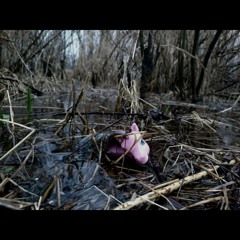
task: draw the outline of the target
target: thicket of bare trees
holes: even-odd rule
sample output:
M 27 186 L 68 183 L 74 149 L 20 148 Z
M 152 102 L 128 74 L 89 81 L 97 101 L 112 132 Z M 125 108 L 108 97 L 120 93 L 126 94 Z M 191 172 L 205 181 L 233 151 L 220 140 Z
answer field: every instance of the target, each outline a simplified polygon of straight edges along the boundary
M 51 84 L 60 84 L 63 88 L 74 79 L 76 83 L 87 82 L 94 86 L 116 86 L 121 78 L 129 82 L 135 80 L 140 88 L 140 96 L 144 98 L 146 92 L 151 91 L 158 93 L 165 93 L 170 90 L 174 91 L 181 100 L 196 101 L 205 95 L 221 93 L 231 88 L 237 90 L 239 85 L 240 63 L 239 53 L 240 47 L 239 35 L 240 31 L 236 30 L 111 30 L 6 30 L 0 30 L 0 73 L 4 72 L 0 79 L 1 84 L 6 85 L 6 71 L 17 76 L 20 82 L 27 83 L 29 78 L 34 87 L 42 91 L 46 90 L 43 82 Z

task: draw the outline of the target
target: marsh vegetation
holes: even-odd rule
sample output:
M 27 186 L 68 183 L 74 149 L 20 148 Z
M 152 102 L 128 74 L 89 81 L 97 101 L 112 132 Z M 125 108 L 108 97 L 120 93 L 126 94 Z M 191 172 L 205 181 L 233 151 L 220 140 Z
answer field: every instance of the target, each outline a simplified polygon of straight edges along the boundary
M 239 209 L 240 199 L 239 178 L 240 145 L 239 105 L 240 93 L 239 89 L 240 63 L 240 31 L 235 30 L 72 30 L 0 30 L 0 206 L 13 209 L 195 209 Z M 150 158 L 154 164 L 154 169 L 128 162 L 124 157 L 120 159 L 109 159 L 104 153 L 102 147 L 97 146 L 91 156 L 91 161 L 86 161 L 79 170 L 81 177 L 76 181 L 75 191 L 71 197 L 67 199 L 61 186 L 60 172 L 53 179 L 45 178 L 49 166 L 54 167 L 56 162 L 75 151 L 82 139 L 86 136 L 119 130 L 128 131 L 133 122 L 137 123 L 145 140 L 150 147 Z

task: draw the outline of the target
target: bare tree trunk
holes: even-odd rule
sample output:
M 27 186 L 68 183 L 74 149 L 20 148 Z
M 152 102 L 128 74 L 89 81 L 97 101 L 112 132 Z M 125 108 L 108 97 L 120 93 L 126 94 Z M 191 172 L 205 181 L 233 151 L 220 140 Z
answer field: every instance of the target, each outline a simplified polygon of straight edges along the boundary
M 181 100 L 183 100 L 185 99 L 184 88 L 184 59 L 183 54 L 180 50 L 179 52 L 178 55 L 178 67 L 177 84 L 178 85 L 180 92 L 180 96 Z M 179 46 L 181 49 L 185 49 L 186 37 L 186 30 L 181 30 L 180 35 L 179 42 Z
M 0 69 L 1 69 L 3 64 L 2 57 L 3 57 L 2 54 L 2 43 L 0 40 Z M 1 40 L 3 30 L 0 30 L 0 38 Z
M 140 50 L 142 58 L 144 55 L 144 43 L 143 30 L 140 30 L 139 35 Z
M 195 62 L 196 60 L 193 58 L 191 58 L 191 77 L 192 83 L 191 81 L 192 93 L 192 101 L 193 103 L 196 102 L 196 80 L 195 65 L 196 67 Z M 199 45 L 198 44 L 199 40 L 199 36 L 200 30 L 195 30 L 194 37 L 194 42 L 192 51 L 192 55 L 195 56 Z
M 204 77 L 205 69 L 207 65 L 212 52 L 214 48 L 216 43 L 220 36 L 223 30 L 217 30 L 216 34 L 215 34 L 211 43 L 210 44 L 204 59 L 203 64 L 204 68 L 202 68 L 198 82 L 196 90 L 196 94 L 198 98 L 199 96 L 199 94 L 202 87 L 204 81 Z
M 145 97 L 145 93 L 148 87 L 153 69 L 154 65 L 153 52 L 153 41 L 152 32 L 150 31 L 148 35 L 148 44 L 147 48 L 144 49 L 144 52 L 142 62 L 142 71 L 141 80 L 140 93 L 140 97 L 144 99 Z M 140 32 L 140 37 L 141 35 L 141 30 Z M 142 47 L 141 48 L 142 50 Z
M 31 43 L 25 52 L 23 56 L 22 57 L 23 61 L 26 63 L 30 60 L 32 59 L 44 49 L 55 39 L 61 34 L 63 30 L 60 30 L 55 33 L 53 33 L 51 38 L 42 46 L 41 46 L 36 50 L 31 52 L 30 49 L 32 45 Z M 21 69 L 22 63 L 21 59 L 17 58 L 19 59 L 9 68 L 15 73 L 17 72 Z M 41 31 L 41 32 L 34 41 L 35 42 L 39 37 L 39 35 L 42 35 L 43 31 Z
M 66 59 L 66 49 L 67 45 L 66 40 L 66 30 L 63 34 L 63 40 L 62 38 L 63 44 L 63 55 L 61 59 L 60 60 L 60 78 L 63 80 L 66 75 L 65 71 Z

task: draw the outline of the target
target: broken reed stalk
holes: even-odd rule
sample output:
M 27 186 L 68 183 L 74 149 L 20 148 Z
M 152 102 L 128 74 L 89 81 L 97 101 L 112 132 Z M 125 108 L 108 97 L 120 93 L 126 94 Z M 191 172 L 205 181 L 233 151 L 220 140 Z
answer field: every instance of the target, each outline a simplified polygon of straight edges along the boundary
M 1 206 L 14 210 L 21 210 L 25 207 L 29 207 L 33 206 L 33 203 L 30 202 L 26 202 L 20 201 L 16 199 L 4 198 L 0 198 L 0 206 Z
M 43 195 L 41 195 L 42 199 L 41 197 L 41 203 L 45 201 L 49 195 L 49 194 L 55 186 L 55 185 L 57 181 L 57 177 L 59 176 L 54 176 L 54 179 L 52 180 L 44 191 Z
M 34 205 L 34 210 L 40 210 L 40 208 L 42 200 L 42 196 L 40 196 L 38 202 L 36 202 L 32 205 Z
M 0 161 L 4 159 L 6 157 L 11 153 L 25 141 L 31 136 L 34 134 L 36 130 L 21 124 L 11 121 L 3 119 L 0 119 L 0 121 L 9 123 L 25 128 L 31 131 L 30 133 L 19 142 L 12 148 L 0 158 Z
M 234 102 L 232 106 L 219 112 L 219 114 L 222 113 L 232 110 L 237 104 L 240 99 L 240 95 L 239 95 L 235 102 Z
M 118 96 L 115 105 L 115 112 L 119 112 L 126 107 L 125 105 L 127 104 L 127 108 L 130 110 L 130 114 L 136 113 L 139 112 L 143 113 L 141 105 L 139 103 L 139 98 L 135 80 L 131 80 L 131 86 L 129 87 L 127 82 L 124 80 L 125 78 L 124 76 L 123 79 L 120 80 L 118 87 Z
M 148 105 L 154 109 L 158 110 L 156 109 L 159 109 L 145 100 L 139 97 L 139 100 Z
M 152 200 L 157 198 L 161 196 L 161 195 L 168 194 L 184 185 L 188 184 L 189 183 L 200 179 L 207 175 L 208 173 L 207 171 L 203 171 L 196 174 L 191 175 L 179 180 L 176 182 L 172 183 L 169 185 L 165 187 L 158 189 L 152 191 L 142 196 L 137 197 L 136 199 L 132 201 L 128 201 L 124 203 L 113 209 L 114 210 L 128 210 L 134 207 L 147 202 L 148 200 Z M 219 166 L 214 166 L 214 168 L 210 169 L 207 170 L 211 172 L 219 168 Z
M 7 91 L 7 95 L 9 103 L 9 108 L 11 121 L 14 122 L 14 113 L 12 107 L 12 105 L 9 92 L 7 89 L 6 93 Z M 11 130 L 7 124 L 7 126 L 9 133 L 12 135 L 13 147 L 16 143 L 14 132 L 14 124 L 12 124 L 12 128 Z
M 222 190 L 223 192 L 224 198 L 223 199 L 224 201 L 223 202 L 225 203 L 225 207 L 224 210 L 230 210 L 229 203 L 229 201 L 227 193 L 227 188 L 225 187 L 224 186 Z
M 7 91 L 7 95 L 9 103 L 9 109 L 10 113 L 11 121 L 14 122 L 14 113 L 12 107 L 12 105 L 9 92 L 7 89 L 6 93 Z M 14 124 L 12 124 L 13 130 L 14 128 Z

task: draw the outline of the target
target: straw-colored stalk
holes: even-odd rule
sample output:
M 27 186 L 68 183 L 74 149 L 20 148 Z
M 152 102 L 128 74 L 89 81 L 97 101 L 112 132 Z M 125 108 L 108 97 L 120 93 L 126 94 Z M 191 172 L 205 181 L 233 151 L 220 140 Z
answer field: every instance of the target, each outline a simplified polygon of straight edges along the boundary
M 6 157 L 11 153 L 25 141 L 29 138 L 34 134 L 36 130 L 34 129 L 21 124 L 7 120 L 3 119 L 0 119 L 0 121 L 9 123 L 20 126 L 21 127 L 25 128 L 31 131 L 29 134 L 20 141 L 6 153 L 0 158 L 0 161 L 4 159 Z

